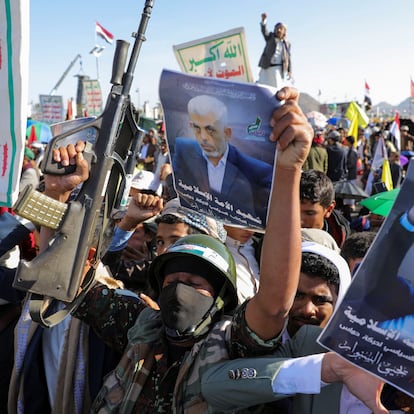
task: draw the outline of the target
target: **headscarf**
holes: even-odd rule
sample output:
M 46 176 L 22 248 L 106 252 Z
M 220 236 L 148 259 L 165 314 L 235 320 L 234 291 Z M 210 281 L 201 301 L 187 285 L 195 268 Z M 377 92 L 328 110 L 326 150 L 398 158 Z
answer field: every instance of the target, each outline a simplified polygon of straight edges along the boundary
M 339 305 L 343 298 L 351 282 L 351 276 L 349 268 L 347 263 L 340 255 L 340 254 L 330 248 L 324 246 L 314 242 L 310 242 L 302 242 L 302 253 L 305 252 L 313 253 L 324 257 L 334 264 L 337 269 L 338 269 L 340 282 L 339 283 L 338 295 L 334 310 L 335 311 Z

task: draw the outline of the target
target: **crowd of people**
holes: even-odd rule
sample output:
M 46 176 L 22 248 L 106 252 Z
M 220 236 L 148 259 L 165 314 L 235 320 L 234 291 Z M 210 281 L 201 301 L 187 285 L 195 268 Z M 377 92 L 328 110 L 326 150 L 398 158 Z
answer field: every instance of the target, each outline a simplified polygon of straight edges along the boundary
M 232 226 L 181 205 L 166 177 L 157 174 L 172 175 L 168 156 L 157 165 L 158 154 L 168 153 L 166 142 L 153 131 L 144 144 L 152 142 L 155 147 L 152 157 L 140 148 L 128 208 L 112 212 L 112 240 L 96 272 L 96 280 L 77 309 L 61 323 L 46 329 L 31 321 L 28 311 L 29 296 L 11 286 L 17 265 L 3 260 L 0 274 L 2 309 L 10 309 L 10 317 L 2 313 L 2 321 L 8 329 L 2 329 L 0 340 L 8 344 L 4 374 L 8 380 L 2 386 L 2 408 L 9 413 L 154 412 L 279 412 L 288 413 L 325 412 L 333 407 L 350 412 L 386 412 L 379 398 L 382 385 L 380 381 L 317 345 L 316 338 L 329 319 L 350 283 L 351 277 L 375 237 L 375 232 L 362 232 L 365 244 L 337 210 L 333 182 L 326 173 L 315 168 L 303 170 L 315 134 L 298 104 L 298 93 L 286 87 L 277 96 L 287 102 L 273 113 L 271 139 L 278 143 L 278 154 L 265 234 Z M 44 194 L 60 199 L 69 199 L 71 191 L 88 178 L 88 165 L 81 155 L 85 144 L 79 143 L 55 150 L 54 159 L 63 165 L 76 162 L 77 170 L 68 176 L 45 175 L 42 179 Z M 31 233 L 36 233 L 36 249 L 42 254 L 49 242 L 50 232 L 21 223 L 16 225 L 20 232 L 13 231 L 1 240 L 6 256 Z M 407 405 L 404 394 L 390 387 L 382 402 L 392 407 L 403 399 Z M 63 305 L 54 299 L 49 306 L 50 313 Z M 309 374 L 304 382 L 303 369 Z
M 362 229 L 369 230 L 372 222 L 372 229 L 378 228 L 377 220 L 382 221 L 380 217 L 370 215 L 365 208 L 358 208 L 357 200 L 361 198 L 354 190 L 355 199 L 352 198 L 352 186 L 357 186 L 367 197 L 383 191 L 400 188 L 404 180 L 412 153 L 408 146 L 403 146 L 404 141 L 399 142 L 390 131 L 391 122 L 372 123 L 365 128 L 359 127 L 358 132 L 358 138 L 348 135 L 349 131 L 345 128 L 329 124 L 324 128 L 316 128 L 310 151 L 303 168 L 305 170 L 316 170 L 325 174 L 334 184 L 341 181 L 346 181 L 350 183 L 348 197 L 344 194 L 336 196 L 336 208 L 340 210 L 354 230 Z M 388 187 L 384 184 L 383 167 L 383 159 L 388 159 L 390 175 Z M 385 156 L 376 157 L 377 143 L 383 142 Z M 403 126 L 402 130 L 408 130 L 408 126 Z
M 373 125 L 359 131 L 357 140 L 346 129 L 330 125 L 324 129 L 313 129 L 299 105 L 299 94 L 294 88 L 284 87 L 275 96 L 284 103 L 272 115 L 270 141 L 277 143 L 277 157 L 270 181 L 274 184 L 267 208 L 267 222 L 263 232 L 232 225 L 181 205 L 173 184 L 173 173 L 189 159 L 171 159 L 164 130 L 148 129 L 137 155 L 127 207 L 112 211 L 108 229 L 110 242 L 98 262 L 87 260 L 85 273 L 92 267 L 96 272 L 94 281 L 77 308 L 59 324 L 46 329 L 30 319 L 30 295 L 13 287 L 19 259 L 30 260 L 45 253 L 53 239 L 53 232 L 16 216 L 12 208 L 0 210 L 0 344 L 1 350 L 0 412 L 13 414 L 134 413 L 219 413 L 223 412 L 304 414 L 309 413 L 362 413 L 414 412 L 414 400 L 407 395 L 323 348 L 315 341 L 345 294 L 357 269 L 374 240 L 382 220 L 359 207 L 350 194 L 344 199 L 335 196 L 335 183 L 344 179 L 364 189 L 369 181 L 381 183 L 381 171 L 370 168 L 379 138 L 385 139 L 395 189 L 403 183 L 405 171 L 400 161 L 400 150 L 412 150 L 412 140 L 408 132 L 398 148 L 386 125 Z M 89 178 L 89 166 L 83 155 L 86 143 L 78 142 L 54 149 L 53 160 L 64 165 L 76 165 L 76 170 L 68 175 L 42 175 L 38 166 L 42 148 L 26 147 L 20 189 L 29 184 L 51 198 L 68 202 L 73 192 Z M 260 62 L 261 76 L 278 85 L 281 78 L 291 77 L 290 44 L 286 39 L 286 27 L 282 22 L 275 25 L 274 32 L 267 32 L 265 12 L 260 25 L 267 44 Z M 228 127 L 214 112 L 201 113 L 195 102 L 190 112 L 192 125 L 199 143 L 204 129 L 217 146 L 202 157 L 219 161 L 219 129 Z M 61 310 L 64 303 L 51 298 L 46 312 L 52 313 Z M 216 184 L 213 175 L 207 179 L 213 191 Z M 230 154 L 229 146 L 223 145 L 223 153 Z M 212 125 L 204 124 L 211 115 Z

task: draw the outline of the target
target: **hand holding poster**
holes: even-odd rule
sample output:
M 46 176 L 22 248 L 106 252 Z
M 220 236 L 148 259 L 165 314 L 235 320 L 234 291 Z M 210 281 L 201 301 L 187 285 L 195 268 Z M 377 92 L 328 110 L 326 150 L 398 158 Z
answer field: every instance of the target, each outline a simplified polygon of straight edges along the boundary
M 414 189 L 414 163 L 411 162 L 403 185 L 392 209 L 357 272 L 343 300 L 320 337 L 319 342 L 348 360 L 372 373 L 406 393 L 414 397 L 414 278 L 412 269 L 414 268 L 414 203 L 413 199 Z
M 160 82 L 160 97 L 164 112 L 167 139 L 171 155 L 175 187 L 182 205 L 216 218 L 226 223 L 256 229 L 264 229 L 266 222 L 267 207 L 271 188 L 276 145 L 268 140 L 271 130 L 269 121 L 274 110 L 279 104 L 275 97 L 275 90 L 261 86 L 186 75 L 181 73 L 163 70 Z

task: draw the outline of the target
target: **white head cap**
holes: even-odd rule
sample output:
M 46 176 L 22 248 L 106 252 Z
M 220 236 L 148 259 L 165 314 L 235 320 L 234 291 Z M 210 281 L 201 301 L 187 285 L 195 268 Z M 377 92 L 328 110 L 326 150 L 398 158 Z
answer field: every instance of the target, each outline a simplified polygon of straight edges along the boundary
M 340 279 L 339 287 L 338 292 L 338 297 L 335 306 L 334 310 L 336 310 L 339 304 L 342 300 L 351 282 L 351 276 L 350 271 L 348 265 L 344 259 L 335 251 L 330 248 L 324 246 L 314 242 L 302 242 L 302 252 L 308 252 L 316 254 L 324 257 L 334 264 L 338 270 Z
M 155 176 L 151 171 L 141 170 L 134 176 L 131 183 L 131 187 L 135 189 L 142 190 L 151 190 L 155 192 L 160 197 L 162 193 L 162 185 L 160 181 Z

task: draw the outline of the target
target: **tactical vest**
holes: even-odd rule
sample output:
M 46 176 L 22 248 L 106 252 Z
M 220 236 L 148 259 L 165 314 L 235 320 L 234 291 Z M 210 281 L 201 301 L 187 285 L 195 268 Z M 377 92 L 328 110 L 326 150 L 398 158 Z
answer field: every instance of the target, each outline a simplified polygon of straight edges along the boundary
M 139 412 L 139 408 L 136 403 L 151 371 L 154 359 L 153 344 L 160 340 L 163 330 L 160 313 L 146 308 L 139 316 L 134 326 L 129 330 L 128 335 L 129 342 L 128 347 L 116 369 L 107 377 L 92 407 L 92 412 L 101 414 L 108 413 L 120 413 L 125 414 Z M 179 370 L 173 394 L 172 413 L 198 414 L 218 412 L 208 406 L 201 393 L 201 376 L 210 365 L 224 360 L 229 359 L 226 343 L 230 336 L 231 318 L 228 317 L 215 324 L 211 331 L 206 337 L 195 344 L 191 350 L 185 356 Z

